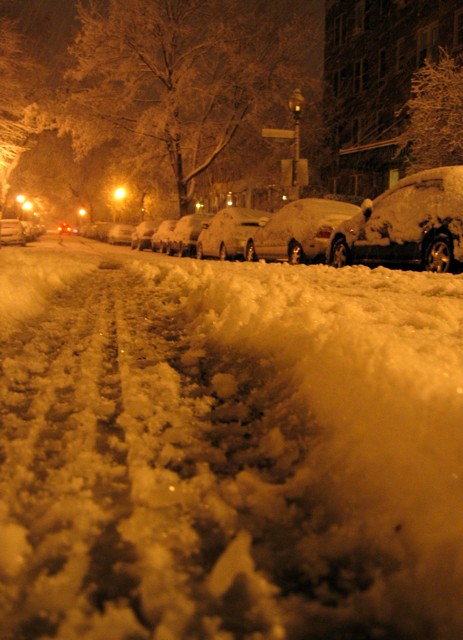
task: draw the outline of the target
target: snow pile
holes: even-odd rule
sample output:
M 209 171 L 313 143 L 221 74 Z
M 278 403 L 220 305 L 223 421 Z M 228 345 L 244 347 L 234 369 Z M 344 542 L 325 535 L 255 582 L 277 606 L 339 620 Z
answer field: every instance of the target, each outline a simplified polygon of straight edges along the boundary
M 94 267 L 92 264 L 80 263 L 73 257 L 68 255 L 57 237 L 54 250 L 32 250 L 30 245 L 25 249 L 21 247 L 4 247 L 0 252 L 0 331 L 4 337 L 8 335 L 18 322 L 30 319 L 44 311 L 50 294 L 67 286 Z

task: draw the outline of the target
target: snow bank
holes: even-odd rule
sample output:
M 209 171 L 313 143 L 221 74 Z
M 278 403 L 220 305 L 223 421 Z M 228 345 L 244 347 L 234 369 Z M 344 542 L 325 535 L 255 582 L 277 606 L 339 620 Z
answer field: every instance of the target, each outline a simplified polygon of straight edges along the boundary
M 405 607 L 410 613 L 403 622 L 404 633 L 424 634 L 429 623 L 445 638 L 463 632 L 463 614 L 457 602 L 463 586 L 463 515 L 459 506 L 463 499 L 461 416 L 463 412 L 463 363 L 462 359 L 463 281 L 460 277 L 351 268 L 338 271 L 323 266 L 295 269 L 285 265 L 243 264 L 199 264 L 187 261 L 155 267 L 156 281 L 175 285 L 197 349 L 228 349 L 252 362 L 272 361 L 274 379 L 267 383 L 268 389 L 278 386 L 287 388 L 287 412 L 306 416 L 308 428 L 314 429 L 312 448 L 307 453 L 304 464 L 309 473 L 300 468 L 286 489 L 300 498 L 315 493 L 322 513 L 319 536 L 310 535 L 300 542 L 301 563 L 309 567 L 314 558 L 356 555 L 378 563 L 378 580 L 349 604 L 361 608 L 374 618 L 401 620 Z M 275 455 L 284 451 L 282 431 L 274 431 L 261 446 Z M 144 263 L 142 272 L 149 277 L 150 268 Z

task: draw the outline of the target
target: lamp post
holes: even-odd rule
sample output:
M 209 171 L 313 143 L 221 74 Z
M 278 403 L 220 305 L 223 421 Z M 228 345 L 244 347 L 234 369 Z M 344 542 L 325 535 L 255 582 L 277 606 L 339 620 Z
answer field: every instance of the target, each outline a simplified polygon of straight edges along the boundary
M 288 103 L 289 108 L 293 115 L 294 119 L 294 128 L 295 126 L 294 137 L 295 142 L 294 145 L 293 174 L 293 186 L 298 187 L 298 165 L 300 158 L 300 121 L 305 100 L 305 99 L 300 90 L 301 89 L 295 89 Z

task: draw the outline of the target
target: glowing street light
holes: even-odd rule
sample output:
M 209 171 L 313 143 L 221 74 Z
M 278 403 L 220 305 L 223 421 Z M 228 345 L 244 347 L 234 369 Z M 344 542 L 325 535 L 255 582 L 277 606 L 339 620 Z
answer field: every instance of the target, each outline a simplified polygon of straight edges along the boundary
M 33 204 L 29 201 L 26 200 L 22 205 L 22 209 L 25 211 L 31 211 L 33 208 Z
M 114 197 L 118 200 L 121 200 L 125 198 L 126 196 L 126 191 L 124 187 L 120 187 L 116 189 L 114 193 Z
M 25 202 L 26 198 L 24 195 L 20 194 L 18 196 L 17 194 L 16 200 L 19 204 L 23 204 Z

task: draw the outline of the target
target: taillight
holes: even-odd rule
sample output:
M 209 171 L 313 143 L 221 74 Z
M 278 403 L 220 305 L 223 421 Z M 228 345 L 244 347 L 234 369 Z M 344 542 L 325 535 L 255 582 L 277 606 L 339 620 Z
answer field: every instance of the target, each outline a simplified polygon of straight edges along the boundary
M 318 238 L 329 238 L 331 235 L 333 228 L 331 227 L 325 226 L 323 227 L 322 227 L 316 232 L 315 237 Z

